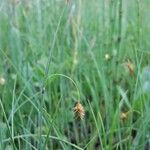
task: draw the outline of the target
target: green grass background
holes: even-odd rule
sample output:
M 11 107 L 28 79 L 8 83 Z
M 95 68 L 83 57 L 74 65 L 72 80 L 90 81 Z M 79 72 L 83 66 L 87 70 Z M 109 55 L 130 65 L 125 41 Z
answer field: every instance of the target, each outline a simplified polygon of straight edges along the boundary
M 70 0 L 68 3 L 63 0 L 22 0 L 18 1 L 12 0 L 0 0 L 0 76 L 6 79 L 5 85 L 0 85 L 0 150 L 6 150 L 18 149 L 21 150 L 57 150 L 62 149 L 69 150 L 73 149 L 88 150 L 98 149 L 107 150 L 107 149 L 134 150 L 150 149 L 150 69 L 146 66 L 150 65 L 150 21 L 149 17 L 150 11 L 150 0 L 144 0 Z M 72 110 L 77 101 L 80 101 L 85 109 L 85 118 L 82 120 L 75 118 Z M 134 75 L 130 74 L 124 63 L 129 59 L 134 66 Z M 126 112 L 130 112 L 125 120 L 120 119 L 121 112 Z M 107 61 L 105 58 L 105 54 L 109 54 L 111 58 Z M 142 86 L 147 85 L 147 90 Z M 143 71 L 145 67 L 147 67 L 147 71 Z

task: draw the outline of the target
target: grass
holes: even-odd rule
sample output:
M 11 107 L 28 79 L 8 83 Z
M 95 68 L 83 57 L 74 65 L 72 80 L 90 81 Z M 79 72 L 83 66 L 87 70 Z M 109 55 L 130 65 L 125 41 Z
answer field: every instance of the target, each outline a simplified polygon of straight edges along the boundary
M 1 113 L 0 118 L 0 149 L 39 150 L 66 149 L 64 150 L 75 149 L 81 150 L 86 149 L 90 150 L 95 149 L 110 150 L 114 149 L 127 150 L 142 150 L 150 149 L 150 121 L 149 117 L 150 113 L 150 46 L 149 42 L 150 36 L 150 23 L 148 16 L 150 8 L 150 4 L 149 0 L 133 0 L 135 1 L 110 0 L 106 1 L 102 0 L 92 1 L 82 0 L 71 1 L 57 0 L 30 0 L 18 1 L 0 0 L 0 104 Z M 73 111 L 76 102 L 80 102 L 85 110 L 85 117 L 81 120 L 75 117 Z

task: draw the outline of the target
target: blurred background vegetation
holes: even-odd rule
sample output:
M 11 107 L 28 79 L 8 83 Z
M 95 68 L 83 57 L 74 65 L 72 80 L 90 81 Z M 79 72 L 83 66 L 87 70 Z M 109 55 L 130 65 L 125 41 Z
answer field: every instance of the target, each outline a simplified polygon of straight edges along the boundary
M 144 150 L 150 149 L 150 70 L 150 21 L 149 17 L 150 11 L 150 0 L 125 0 L 65 0 L 0 0 L 0 113 L 0 150 L 23 149 L 28 150 L 63 149 L 67 150 L 74 149 L 89 149 L 87 150 L 99 149 Z M 78 100 L 85 110 L 85 116 L 83 120 L 74 117 L 73 108 Z

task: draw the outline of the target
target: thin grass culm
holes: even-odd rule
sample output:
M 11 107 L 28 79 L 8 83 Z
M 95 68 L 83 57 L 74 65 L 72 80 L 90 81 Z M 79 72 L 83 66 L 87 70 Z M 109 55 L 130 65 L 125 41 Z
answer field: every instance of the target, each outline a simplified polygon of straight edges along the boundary
M 78 101 L 76 103 L 75 108 L 74 106 L 73 111 L 75 115 L 76 116 L 82 120 L 84 119 L 85 111 L 83 105 L 82 107 L 80 100 L 81 102 L 80 97 L 80 93 L 76 83 L 75 82 L 75 81 L 68 76 L 63 74 L 59 74 L 55 73 L 57 74 L 53 74 L 49 76 L 48 77 L 46 80 L 45 84 L 47 84 L 47 81 L 53 78 L 54 77 L 62 77 L 67 79 L 71 81 L 75 87 L 77 91 L 78 97 Z M 44 144 L 43 149 L 44 150 L 48 141 L 50 133 L 50 128 L 49 128 L 46 139 Z M 51 124 L 53 122 L 52 120 Z
M 75 116 L 77 116 L 81 119 L 83 119 L 85 115 L 85 111 L 83 106 L 82 106 L 81 102 L 80 98 L 81 100 L 80 96 L 81 98 L 79 90 L 77 86 L 77 85 L 74 80 L 67 76 L 63 74 L 53 74 L 51 75 L 47 78 L 47 80 L 51 79 L 51 78 L 56 76 L 63 77 L 68 79 L 73 83 L 76 88 L 78 96 L 77 101 L 74 108 L 73 109 L 74 114 L 75 112 Z
M 0 0 L 0 112 L 0 150 L 87 150 L 150 150 L 150 65 L 150 20 L 148 16 L 150 13 L 150 0 L 71 0 Z

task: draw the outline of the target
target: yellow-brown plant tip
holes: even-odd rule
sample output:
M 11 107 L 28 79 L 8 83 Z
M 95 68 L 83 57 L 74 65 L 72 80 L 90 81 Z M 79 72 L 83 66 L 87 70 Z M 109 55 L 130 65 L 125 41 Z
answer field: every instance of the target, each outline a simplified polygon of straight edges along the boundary
M 132 64 L 128 58 L 127 66 L 130 74 L 131 75 L 135 74 L 134 73 L 134 67 L 133 62 Z
M 84 108 L 80 102 L 77 102 L 74 108 L 73 109 L 74 112 L 76 116 L 80 118 L 81 120 L 84 119 L 85 113 L 85 112 Z
M 122 112 L 120 116 L 121 119 L 124 120 L 128 118 L 128 112 Z

